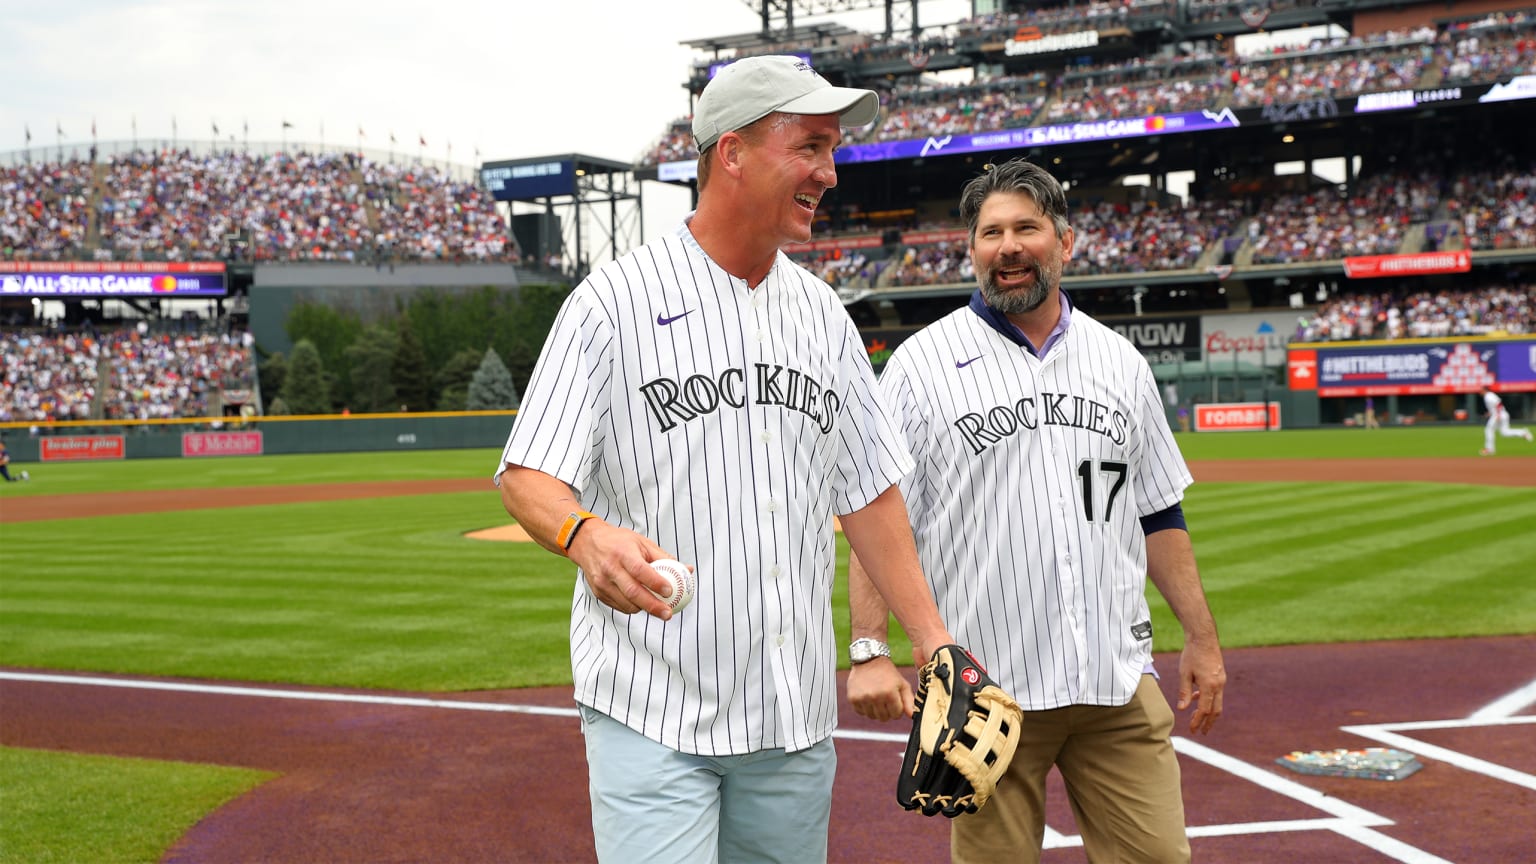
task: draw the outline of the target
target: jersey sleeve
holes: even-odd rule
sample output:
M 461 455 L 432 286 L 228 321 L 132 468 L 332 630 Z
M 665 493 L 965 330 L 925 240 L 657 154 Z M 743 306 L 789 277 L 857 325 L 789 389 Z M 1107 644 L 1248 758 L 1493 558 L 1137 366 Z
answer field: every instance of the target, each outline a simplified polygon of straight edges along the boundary
M 840 412 L 835 433 L 839 438 L 833 505 L 836 513 L 843 514 L 859 510 L 899 481 L 913 466 L 913 460 L 901 438 L 881 397 L 869 359 L 855 326 L 844 313 L 846 322 L 841 340 L 839 373 L 843 386 Z
M 592 456 L 598 451 L 598 418 L 607 413 L 614 330 L 611 323 L 592 292 L 577 289 L 565 301 L 543 347 L 497 467 L 497 476 L 509 465 L 518 465 L 551 474 L 579 491 L 586 485 L 596 464 Z
M 1134 381 L 1139 427 L 1141 431 L 1141 451 L 1137 466 L 1137 507 L 1139 516 L 1147 516 L 1166 509 L 1181 501 L 1185 490 L 1193 480 L 1168 424 L 1162 401 L 1150 369 L 1139 355 L 1134 355 L 1137 371 Z

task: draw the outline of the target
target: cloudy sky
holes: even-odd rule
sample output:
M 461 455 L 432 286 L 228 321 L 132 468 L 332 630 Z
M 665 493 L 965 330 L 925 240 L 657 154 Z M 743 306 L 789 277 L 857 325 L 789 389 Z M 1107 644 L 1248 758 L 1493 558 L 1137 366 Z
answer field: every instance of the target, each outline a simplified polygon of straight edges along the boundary
M 757 30 L 760 22 L 752 0 L 372 0 L 266 0 L 258 3 L 219 0 L 0 0 L 6 47 L 0 53 L 0 152 L 23 148 L 30 130 L 32 147 L 55 147 L 61 128 L 65 145 L 90 141 L 92 123 L 101 142 L 172 138 L 195 140 L 249 136 L 249 141 L 305 141 L 388 150 L 392 133 L 399 152 L 461 162 L 517 158 L 573 152 L 629 162 L 656 141 L 670 120 L 687 114 L 689 103 L 683 84 L 694 54 L 682 41 Z M 925 0 L 920 12 L 922 24 L 948 24 L 968 14 L 969 0 Z M 655 193 L 646 185 L 647 226 L 684 206 L 669 189 Z M 841 22 L 867 31 L 884 27 L 879 11 L 843 16 Z

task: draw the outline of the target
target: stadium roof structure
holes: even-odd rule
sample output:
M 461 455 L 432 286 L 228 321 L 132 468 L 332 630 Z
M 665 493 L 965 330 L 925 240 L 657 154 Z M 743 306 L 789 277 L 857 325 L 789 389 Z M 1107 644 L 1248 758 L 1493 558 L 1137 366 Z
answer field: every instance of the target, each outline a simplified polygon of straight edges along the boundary
M 836 22 L 819 22 L 807 24 L 791 25 L 783 29 L 759 31 L 748 33 L 702 38 L 683 42 L 685 46 L 704 51 L 737 51 L 781 44 L 788 41 L 803 41 L 815 37 L 818 41 L 850 36 L 862 35 L 861 32 Z
M 919 7 L 924 0 L 743 0 L 744 4 L 758 12 L 762 25 L 755 41 L 730 47 L 748 48 L 770 42 L 783 41 L 785 37 L 803 38 L 807 33 L 806 25 L 796 25 L 795 20 L 797 13 L 802 17 L 823 17 L 851 11 L 885 8 L 885 37 L 890 38 L 905 22 L 914 34 L 919 30 L 918 21 Z M 852 35 L 858 32 L 844 27 L 842 31 L 828 36 Z M 783 22 L 783 29 L 775 33 L 774 23 L 776 19 Z M 699 45 L 685 43 L 697 48 L 712 48 L 710 44 Z M 712 40 L 697 40 L 708 44 Z

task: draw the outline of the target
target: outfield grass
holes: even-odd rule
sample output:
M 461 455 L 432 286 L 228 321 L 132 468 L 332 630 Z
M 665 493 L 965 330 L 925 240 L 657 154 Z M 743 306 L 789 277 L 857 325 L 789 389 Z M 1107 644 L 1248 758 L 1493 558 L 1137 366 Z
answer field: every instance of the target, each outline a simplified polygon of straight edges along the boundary
M 0 861 L 33 864 L 79 864 L 83 862 L 111 862 L 117 864 L 158 862 L 169 847 L 206 814 L 274 775 L 242 769 L 0 747 L 0 834 Z
M 1239 459 L 1323 459 L 1476 457 L 1483 444 L 1483 423 L 1468 423 L 1461 425 L 1441 425 L 1425 427 L 1387 427 L 1375 430 L 1336 427 L 1300 430 L 1280 430 L 1269 432 L 1229 432 L 1175 433 L 1186 460 Z M 1520 449 L 1512 439 L 1501 439 L 1500 456 L 1536 455 L 1536 448 Z M 1536 464 L 1528 469 L 1536 473 Z
M 0 666 L 354 687 L 447 691 L 570 683 L 567 632 L 574 571 L 570 564 L 531 545 L 470 540 L 463 533 L 508 521 L 490 485 L 483 492 L 0 524 Z M 1212 483 L 1193 486 L 1185 505 L 1210 600 L 1227 646 L 1536 632 L 1536 582 L 1528 576 L 1536 549 L 1536 489 L 1413 483 Z M 196 820 L 268 776 L 229 769 L 0 748 L 0 861 L 154 861 Z M 34 465 L 32 483 L 0 484 L 0 508 L 25 507 L 27 495 L 488 476 L 496 450 L 459 450 L 404 454 L 362 454 Z M 1179 435 L 1188 459 L 1431 457 L 1472 455 L 1480 445 L 1480 428 L 1433 428 Z M 1182 642 L 1167 607 L 1151 592 L 1157 651 L 1175 650 Z M 847 643 L 846 584 L 840 578 L 834 598 L 839 644 Z M 1511 470 L 1536 471 L 1536 460 L 1505 449 Z M 910 659 L 910 648 L 893 628 L 894 656 Z M 840 572 L 845 572 L 847 549 L 840 541 Z
M 37 495 L 79 493 L 454 478 L 490 478 L 499 449 L 458 449 L 399 453 L 347 453 L 187 459 L 37 464 L 12 463 L 13 473 L 25 467 L 33 475 L 30 483 L 0 484 L 0 501 Z M 1454 426 L 1395 427 L 1373 430 L 1335 428 L 1243 433 L 1175 433 L 1187 460 L 1236 459 L 1426 458 L 1475 456 L 1482 445 L 1482 424 Z M 1536 454 L 1536 447 L 1521 451 L 1518 440 L 1501 439 L 1499 458 Z
M 0 581 L 0 664 L 38 668 L 361 687 L 451 691 L 569 683 L 567 631 L 574 568 L 532 545 L 469 540 L 463 533 L 508 521 L 490 484 L 483 492 L 0 524 L 6 574 Z M 1536 586 L 1518 563 L 1536 561 L 1536 489 L 1433 484 L 1196 484 L 1185 503 L 1206 586 L 1227 646 L 1536 632 Z M 59 484 L 76 491 L 113 490 L 153 481 L 158 488 L 488 475 L 496 450 L 135 461 L 47 467 L 27 492 Z M 1187 435 L 1181 441 L 1192 458 L 1210 458 L 1245 440 L 1249 449 L 1281 449 L 1293 458 L 1323 458 L 1362 438 L 1380 451 L 1434 455 L 1465 448 L 1465 430 L 1440 429 Z M 1156 650 L 1180 647 L 1179 630 L 1153 590 Z M 846 600 L 841 579 L 835 599 L 840 641 L 846 641 Z M 1536 467 L 1533 459 L 1510 459 L 1511 466 Z

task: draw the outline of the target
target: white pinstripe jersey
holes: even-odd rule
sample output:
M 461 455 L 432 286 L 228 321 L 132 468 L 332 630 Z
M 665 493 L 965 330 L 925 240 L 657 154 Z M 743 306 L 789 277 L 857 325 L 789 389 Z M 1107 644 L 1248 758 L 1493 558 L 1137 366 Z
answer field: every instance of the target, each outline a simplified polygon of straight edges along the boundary
M 1147 549 L 1138 518 L 1173 506 L 1192 480 L 1170 431 L 1149 366 L 1127 340 L 1075 309 L 1068 328 L 1042 359 L 1006 336 L 970 307 L 958 310 L 904 341 L 882 371 L 881 386 L 918 464 L 902 483 L 921 559 L 944 620 L 957 640 L 982 658 L 991 675 L 1029 711 L 1074 704 L 1121 705 L 1129 701 L 1150 659 L 1151 627 L 1145 596 Z
M 1483 394 L 1483 399 L 1490 421 L 1495 421 L 1503 414 L 1507 413 L 1504 408 L 1501 397 L 1492 391 L 1485 391 Z
M 573 486 L 583 507 L 612 523 L 634 529 L 698 570 L 694 603 L 667 623 L 644 613 L 624 616 L 598 601 L 578 578 L 570 630 L 576 699 L 675 750 L 704 755 L 740 754 L 768 748 L 804 749 L 830 735 L 837 722 L 836 647 L 830 605 L 836 549 L 831 517 L 860 509 L 910 471 L 912 460 L 879 400 L 877 385 L 859 334 L 832 289 L 780 253 L 767 278 L 752 290 L 708 258 L 685 225 L 590 274 L 567 299 L 543 349 L 499 465 L 515 464 L 543 471 Z

